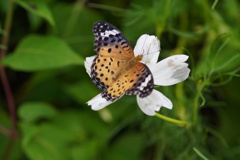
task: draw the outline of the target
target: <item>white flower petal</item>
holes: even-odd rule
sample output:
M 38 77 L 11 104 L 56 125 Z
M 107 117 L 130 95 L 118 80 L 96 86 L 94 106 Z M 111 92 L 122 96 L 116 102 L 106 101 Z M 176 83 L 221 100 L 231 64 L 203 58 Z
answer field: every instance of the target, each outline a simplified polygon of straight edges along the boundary
M 154 89 L 150 95 L 144 98 L 141 98 L 137 96 L 137 102 L 141 110 L 146 114 L 150 116 L 154 116 L 156 111 L 159 111 L 161 107 L 166 107 L 164 108 L 172 109 L 172 102 L 160 92 Z
M 86 58 L 85 62 L 84 60 L 84 65 L 86 69 L 86 71 L 90 77 L 91 69 L 91 67 L 93 63 L 93 61 L 96 56 L 95 54 L 95 56 L 87 57 Z
M 184 55 L 174 55 L 162 60 L 152 67 L 150 69 L 153 75 L 154 79 L 154 84 L 156 85 L 167 86 L 175 84 L 183 81 L 188 78 L 190 71 L 190 70 L 187 63 L 183 63 L 188 59 L 188 56 Z
M 146 64 L 147 65 L 149 65 L 153 63 L 157 63 L 158 58 L 160 51 L 160 42 L 157 37 L 144 34 L 138 40 L 134 49 L 134 56 L 143 55 L 143 57 L 142 62 Z
M 101 92 L 100 94 L 99 94 L 93 98 L 89 101 L 86 103 L 91 106 L 92 110 L 99 110 L 103 108 L 112 103 L 113 103 L 112 101 L 108 101 L 104 98 L 102 98 Z

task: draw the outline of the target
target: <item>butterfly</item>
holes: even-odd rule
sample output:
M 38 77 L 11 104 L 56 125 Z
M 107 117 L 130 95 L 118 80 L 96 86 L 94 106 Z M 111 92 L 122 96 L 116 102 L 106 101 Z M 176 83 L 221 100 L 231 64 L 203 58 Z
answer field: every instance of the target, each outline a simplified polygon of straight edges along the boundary
M 134 56 L 134 52 L 130 44 L 121 31 L 114 26 L 106 22 L 102 21 L 96 21 L 93 26 L 93 33 L 95 37 L 94 44 L 95 49 L 94 50 L 97 54 L 91 66 L 91 71 L 90 75 L 93 82 L 96 86 L 102 90 L 101 96 L 108 101 L 115 101 L 125 94 L 128 95 L 137 95 L 141 98 L 147 97 L 152 92 L 154 84 L 153 80 L 153 76 L 151 72 L 147 66 L 141 62 L 143 55 Z

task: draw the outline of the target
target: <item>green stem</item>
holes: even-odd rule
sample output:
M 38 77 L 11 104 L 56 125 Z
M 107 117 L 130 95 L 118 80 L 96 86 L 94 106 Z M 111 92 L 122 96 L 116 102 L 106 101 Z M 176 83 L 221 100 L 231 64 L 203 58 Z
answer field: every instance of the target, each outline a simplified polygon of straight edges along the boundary
M 187 42 L 185 37 L 181 36 L 178 39 L 176 48 L 175 48 L 171 54 L 172 55 L 182 54 L 184 50 L 182 49 L 186 46 L 186 42 Z M 188 16 L 184 11 L 180 16 L 180 22 L 179 26 L 180 25 L 179 29 L 182 31 L 186 31 L 187 30 L 188 22 Z
M 12 23 L 12 18 L 14 5 L 13 0 L 10 0 L 9 4 L 9 8 L 7 13 L 4 27 L 3 37 L 1 46 L 2 46 L 0 53 L 0 59 L 1 59 L 5 56 L 7 48 L 8 42 L 10 31 L 10 30 Z
M 17 137 L 17 133 L 16 116 L 15 104 L 11 89 L 4 66 L 0 64 L 0 74 L 2 82 L 3 87 L 5 94 L 11 120 L 11 127 L 9 136 L 10 138 L 8 143 L 3 154 L 2 159 L 7 160 L 5 159 L 9 159 L 10 154 L 11 156 L 11 151 L 14 143 L 14 139 Z M 9 37 L 12 24 L 12 20 L 14 9 L 14 0 L 9 0 L 9 6 L 6 16 L 4 27 L 4 31 L 3 33 L 0 54 L 0 60 L 1 60 L 5 57 L 8 47 Z
M 71 12 L 70 16 L 67 22 L 66 21 L 66 25 L 65 27 L 63 36 L 65 37 L 69 37 L 69 36 L 73 29 L 76 25 L 78 18 L 83 7 L 86 0 L 77 0 L 73 6 L 73 8 Z
M 157 18 L 156 22 L 156 37 L 160 39 L 160 37 L 165 27 L 165 25 L 169 15 L 170 9 L 171 0 L 167 0 L 166 2 L 166 6 L 164 8 L 164 13 L 163 17 L 164 16 L 162 20 L 158 20 Z M 160 5 L 160 3 L 157 4 Z
M 193 103 L 193 124 L 196 124 L 198 117 L 197 118 L 198 113 L 199 99 L 200 95 L 198 90 L 194 98 Z
M 205 21 L 206 19 L 206 23 L 208 23 L 210 19 L 209 17 L 211 16 L 208 16 L 212 14 L 209 13 L 209 9 L 208 2 L 209 1 L 205 0 L 200 1 L 202 2 L 203 12 L 202 11 Z
M 3 36 L 1 45 L 0 58 L 1 59 L 5 56 L 7 48 L 9 38 L 11 25 L 12 23 L 12 18 L 13 14 L 14 4 L 13 0 L 10 0 L 9 3 L 9 7 L 8 11 L 6 15 L 6 18 L 4 28 Z
M 197 124 L 196 123 L 198 119 L 198 110 L 200 105 L 199 104 L 199 100 L 201 97 L 201 93 L 203 89 L 207 83 L 206 81 L 198 81 L 197 85 L 197 89 L 196 94 L 193 101 L 193 124 Z
M 155 116 L 166 121 L 180 125 L 185 126 L 187 126 L 188 123 L 185 121 L 178 120 L 167 117 L 158 113 L 157 112 Z
M 184 109 L 184 105 L 183 101 L 184 97 L 183 98 L 184 94 L 183 87 L 183 83 L 178 83 L 176 86 L 176 96 L 179 101 L 178 100 L 178 105 L 177 106 L 182 109 L 183 107 Z
M 218 0 L 215 0 L 212 5 L 211 9 L 214 10 L 218 2 Z

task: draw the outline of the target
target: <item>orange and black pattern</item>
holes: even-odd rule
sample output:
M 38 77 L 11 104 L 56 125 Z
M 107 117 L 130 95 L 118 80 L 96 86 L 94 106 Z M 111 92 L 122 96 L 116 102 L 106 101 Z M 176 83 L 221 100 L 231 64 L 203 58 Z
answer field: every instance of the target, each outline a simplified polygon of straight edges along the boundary
M 97 54 L 96 58 L 95 58 L 91 67 L 91 77 L 95 85 L 102 90 L 102 97 L 109 101 L 114 101 L 118 99 L 125 94 L 130 95 L 137 95 L 142 98 L 146 97 L 152 92 L 153 88 L 153 78 L 152 74 L 149 69 L 145 64 L 141 63 L 142 56 L 135 57 L 132 48 L 124 36 L 117 28 L 110 24 L 102 21 L 99 21 L 95 23 L 94 22 L 93 31 L 95 38 L 94 45 L 95 49 L 94 50 Z

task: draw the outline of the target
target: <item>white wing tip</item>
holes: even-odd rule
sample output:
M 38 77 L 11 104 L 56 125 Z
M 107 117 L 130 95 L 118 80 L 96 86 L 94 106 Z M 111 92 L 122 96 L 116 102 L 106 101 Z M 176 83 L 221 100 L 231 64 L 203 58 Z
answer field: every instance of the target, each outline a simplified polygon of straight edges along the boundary
M 101 109 L 114 102 L 108 101 L 104 98 L 100 95 L 102 94 L 99 94 L 87 102 L 87 103 L 90 107 L 91 105 L 91 109 L 96 111 Z

